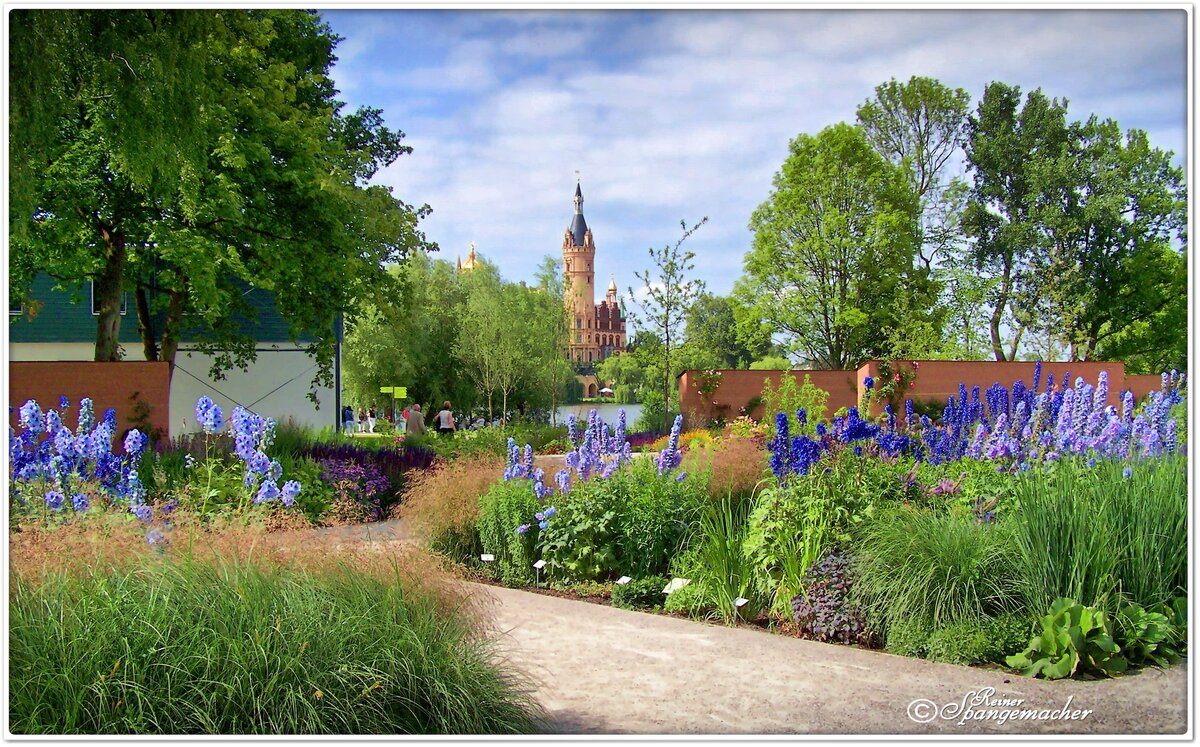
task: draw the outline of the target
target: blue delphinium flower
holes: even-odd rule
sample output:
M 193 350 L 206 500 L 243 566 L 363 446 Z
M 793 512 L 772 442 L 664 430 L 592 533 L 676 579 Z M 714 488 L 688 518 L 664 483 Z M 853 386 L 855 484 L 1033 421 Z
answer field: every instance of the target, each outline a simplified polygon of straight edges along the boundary
M 675 479 L 676 483 L 681 482 L 687 477 L 687 471 L 682 471 L 677 474 Z
M 539 529 L 543 530 L 547 529 L 549 525 L 548 522 L 543 520 L 539 522 L 538 527 L 539 525 Z
M 534 465 L 534 453 L 531 445 L 527 443 L 524 448 L 524 476 L 529 477 L 533 475 Z
M 873 390 L 875 382 L 873 376 L 866 376 L 863 382 L 864 388 L 868 390 Z
M 149 505 L 143 504 L 136 505 L 131 508 L 132 513 L 145 524 L 153 520 L 153 510 Z
M 93 428 L 95 419 L 94 414 L 94 407 L 92 399 L 86 397 L 80 400 L 80 408 L 78 418 L 78 433 L 90 432 Z
M 59 409 L 64 411 L 69 409 L 69 398 L 65 395 L 60 395 L 59 405 Z
M 156 527 L 150 530 L 147 534 L 147 544 L 154 545 L 165 543 L 165 536 L 162 530 Z
M 202 395 L 197 401 L 195 412 L 197 423 L 201 425 L 204 430 L 209 433 L 214 433 L 221 429 L 223 417 L 221 409 L 206 395 Z
M 269 480 L 264 480 L 260 486 L 258 491 L 254 499 L 254 503 L 266 503 L 280 496 L 280 492 L 278 486 L 273 482 Z
M 136 460 L 140 457 L 145 447 L 148 442 L 148 438 L 137 429 L 131 429 L 127 435 L 123 444 L 126 454 L 131 458 Z
M 62 493 L 57 491 L 48 491 L 45 496 L 45 502 L 47 507 L 54 511 L 60 511 L 64 502 L 64 497 Z
M 568 438 L 570 445 L 574 448 L 577 444 L 577 417 L 573 414 L 569 415 L 567 420 Z
M 301 490 L 301 484 L 295 480 L 288 480 L 283 486 L 281 493 L 281 500 L 284 506 L 291 507 Z
M 565 494 L 569 491 L 570 473 L 567 469 L 562 469 L 557 472 L 555 476 L 555 480 L 561 493 Z
M 526 534 L 529 530 L 531 528 L 531 524 L 520 524 L 516 530 L 517 534 L 522 535 Z
M 1133 471 L 1131 467 L 1125 467 L 1122 473 L 1124 478 L 1130 478 Z
M 546 519 L 551 518 L 555 516 L 557 512 L 554 506 L 550 506 L 544 511 L 544 515 Z
M 72 507 L 77 512 L 83 512 L 87 511 L 90 505 L 90 501 L 86 495 L 82 493 L 76 493 L 72 499 Z
M 29 433 L 35 436 L 43 432 L 44 428 L 44 421 L 41 409 L 35 400 L 29 400 L 19 408 L 19 423 L 26 428 Z

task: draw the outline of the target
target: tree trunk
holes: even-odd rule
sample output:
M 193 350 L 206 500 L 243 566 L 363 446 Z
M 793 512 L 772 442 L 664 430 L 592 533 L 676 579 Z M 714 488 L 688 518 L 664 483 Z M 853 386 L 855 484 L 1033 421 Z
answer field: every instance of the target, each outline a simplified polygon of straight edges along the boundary
M 95 350 L 95 360 L 100 362 L 120 360 L 119 346 L 120 316 L 124 266 L 126 257 L 125 239 L 123 235 L 114 233 L 107 228 L 102 228 L 101 233 L 106 245 L 105 264 L 101 273 L 94 281 L 93 291 L 98 308 L 97 331 Z
M 144 358 L 148 361 L 158 361 L 158 349 L 145 286 L 139 284 L 135 294 L 138 328 L 138 332 L 143 344 Z
M 504 389 L 502 392 L 502 405 L 503 409 L 501 421 L 502 421 L 502 426 L 507 426 L 507 398 L 508 390 Z
M 1017 352 L 1023 334 L 1026 329 L 1026 325 L 1020 325 L 1017 329 L 1014 335 L 1007 360 L 1014 361 L 1016 360 Z
M 169 362 L 169 373 L 173 375 L 176 354 L 179 346 L 182 315 L 187 295 L 187 289 L 171 290 L 167 314 L 164 324 L 160 348 L 160 359 Z
M 669 331 L 665 331 L 664 338 L 664 395 L 663 430 L 667 433 L 670 429 L 669 421 L 670 417 L 669 398 L 671 373 L 670 358 L 670 335 Z

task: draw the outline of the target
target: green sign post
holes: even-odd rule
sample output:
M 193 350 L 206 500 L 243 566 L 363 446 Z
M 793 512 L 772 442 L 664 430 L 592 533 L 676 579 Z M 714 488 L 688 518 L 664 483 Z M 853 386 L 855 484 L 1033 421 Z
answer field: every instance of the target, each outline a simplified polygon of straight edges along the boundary
M 381 393 L 392 394 L 392 419 L 393 429 L 396 425 L 396 399 L 407 399 L 407 391 L 405 386 L 388 386 L 380 388 Z

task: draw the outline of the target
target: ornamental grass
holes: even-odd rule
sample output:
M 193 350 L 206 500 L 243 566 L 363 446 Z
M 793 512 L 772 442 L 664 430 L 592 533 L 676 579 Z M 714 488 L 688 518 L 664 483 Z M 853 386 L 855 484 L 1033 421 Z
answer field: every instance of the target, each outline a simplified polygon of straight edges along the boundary
M 480 602 L 416 551 L 353 551 L 311 532 L 269 535 L 234 528 L 218 533 L 176 529 L 170 544 L 149 549 L 137 528 L 79 526 L 21 532 L 13 541 L 10 586 L 10 730 L 17 734 L 479 734 L 524 733 L 540 729 L 541 718 L 524 682 L 495 666 L 489 642 L 478 634 Z

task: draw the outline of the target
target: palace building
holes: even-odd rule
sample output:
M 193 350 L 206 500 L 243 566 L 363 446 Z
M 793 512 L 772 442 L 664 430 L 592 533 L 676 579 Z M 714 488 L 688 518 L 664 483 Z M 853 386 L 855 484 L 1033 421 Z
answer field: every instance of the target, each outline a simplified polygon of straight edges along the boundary
M 582 211 L 583 197 L 578 183 L 574 198 L 574 214 L 563 240 L 563 266 L 566 291 L 566 303 L 571 316 L 571 328 L 568 356 L 572 362 L 586 366 L 603 360 L 615 353 L 624 351 L 626 340 L 626 321 L 618 299 L 618 292 L 615 279 L 611 280 L 603 300 L 597 303 L 595 299 L 594 267 L 595 247 L 593 235 L 584 218 Z

